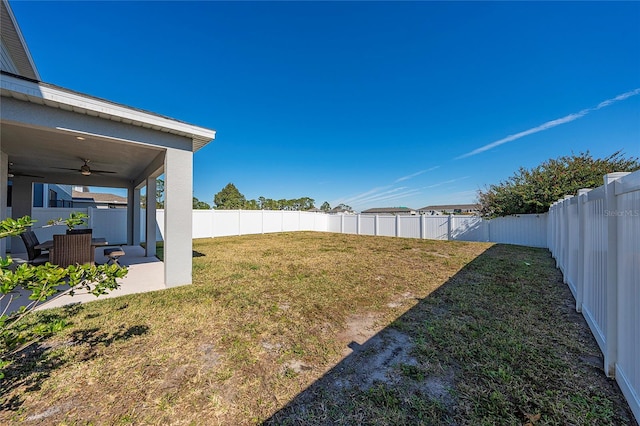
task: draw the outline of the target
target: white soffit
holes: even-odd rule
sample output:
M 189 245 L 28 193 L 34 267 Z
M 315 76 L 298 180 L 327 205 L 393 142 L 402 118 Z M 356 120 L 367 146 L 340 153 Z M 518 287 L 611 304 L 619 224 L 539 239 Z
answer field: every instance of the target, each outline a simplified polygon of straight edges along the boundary
M 186 123 L 166 117 L 83 94 L 49 84 L 34 82 L 3 73 L 0 80 L 2 96 L 9 96 L 21 100 L 35 103 L 78 113 L 102 118 L 190 138 L 193 144 L 193 152 L 197 151 L 215 138 L 216 131 Z

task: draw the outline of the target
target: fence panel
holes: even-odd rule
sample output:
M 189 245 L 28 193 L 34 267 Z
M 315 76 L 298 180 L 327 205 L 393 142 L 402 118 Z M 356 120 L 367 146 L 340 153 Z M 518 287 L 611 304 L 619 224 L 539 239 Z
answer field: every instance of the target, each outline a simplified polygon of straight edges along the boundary
M 621 319 L 618 330 L 618 358 L 616 368 L 616 378 L 638 420 L 640 420 L 640 353 L 640 173 L 635 173 L 622 179 L 632 183 L 635 176 L 636 189 L 619 194 L 617 202 L 617 211 L 604 212 L 615 216 L 618 221 L 617 237 L 618 245 L 618 257 L 617 261 L 618 277 L 618 308 L 619 312 L 617 318 Z
M 489 241 L 498 243 L 523 245 L 533 247 L 547 248 L 547 214 L 529 214 L 522 215 L 496 218 L 489 221 Z
M 606 321 L 605 308 L 607 299 L 606 288 L 607 256 L 606 219 L 604 215 L 604 190 L 597 189 L 589 193 L 585 205 L 585 232 L 583 268 L 584 268 L 583 299 L 582 311 L 590 326 L 595 337 L 602 350 L 605 351 L 606 339 L 605 333 L 606 327 Z
M 376 235 L 376 216 L 370 215 L 360 215 L 360 235 Z
M 451 239 L 465 241 L 488 241 L 487 228 L 489 222 L 479 217 L 473 216 L 452 216 Z
M 448 234 L 449 224 L 448 226 L 449 216 L 426 216 L 423 218 L 424 222 L 424 235 L 426 239 L 444 240 L 448 240 Z
M 263 233 L 263 215 L 262 211 L 258 210 L 247 210 L 243 211 L 237 211 L 239 218 L 239 235 L 259 234 Z
M 569 202 L 567 208 L 568 222 L 567 226 L 568 236 L 568 257 L 567 272 L 565 276 L 565 280 L 575 297 L 577 293 L 577 286 L 579 259 L 579 248 L 580 244 L 579 229 L 578 202 L 578 197 L 573 197 Z
M 193 238 L 205 238 L 214 235 L 213 226 L 213 216 L 210 212 L 210 210 L 193 210 L 193 230 L 192 234 Z
M 111 244 L 127 244 L 127 209 L 106 209 L 88 208 L 88 227 L 93 229 L 93 236 L 103 237 Z
M 340 215 L 329 215 L 328 222 L 328 227 L 327 231 L 330 232 L 340 233 L 341 231 L 342 216 Z
M 342 233 L 349 234 L 358 234 L 358 217 L 355 215 L 343 215 L 342 218 L 343 222 L 342 227 Z
M 384 216 L 380 215 L 382 216 L 378 216 L 378 234 L 376 235 L 383 236 L 396 236 L 396 216 Z
M 396 236 L 407 238 L 421 238 L 421 216 L 398 216 L 398 221 L 399 229 Z
M 212 221 L 213 233 L 212 237 L 239 235 L 240 231 L 240 216 L 237 210 L 218 210 L 213 213 Z
M 283 230 L 282 221 L 282 215 L 277 211 L 264 210 L 262 214 L 263 214 L 263 232 L 266 233 L 280 232 Z

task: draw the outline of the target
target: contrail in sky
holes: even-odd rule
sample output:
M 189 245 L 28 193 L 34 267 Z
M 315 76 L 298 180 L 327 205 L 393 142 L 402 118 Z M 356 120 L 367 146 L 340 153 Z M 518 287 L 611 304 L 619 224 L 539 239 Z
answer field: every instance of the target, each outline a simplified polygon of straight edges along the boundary
M 521 138 L 533 134 L 555 127 L 559 125 L 571 122 L 580 118 L 593 111 L 595 111 L 608 106 L 616 102 L 621 101 L 633 96 L 640 94 L 640 88 L 627 92 L 610 99 L 601 102 L 595 107 L 584 109 L 576 113 L 573 113 L 561 118 L 549 121 L 538 126 L 501 139 L 481 147 L 455 158 L 456 160 L 473 156 L 501 145 Z
M 398 183 L 412 178 L 427 172 L 432 171 L 438 168 L 439 168 L 439 166 L 435 166 L 428 169 L 422 170 L 412 174 L 402 177 L 401 177 L 394 181 L 394 183 Z

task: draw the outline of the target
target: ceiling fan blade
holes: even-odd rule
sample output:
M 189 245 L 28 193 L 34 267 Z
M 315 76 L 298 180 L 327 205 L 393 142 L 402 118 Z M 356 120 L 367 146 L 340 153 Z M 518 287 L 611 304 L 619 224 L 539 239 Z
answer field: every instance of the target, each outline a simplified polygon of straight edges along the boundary
M 97 170 L 91 169 L 91 172 L 94 173 L 107 173 L 109 174 L 118 173 L 114 171 L 101 170 Z
M 44 176 L 35 175 L 24 173 L 18 172 L 14 172 L 10 171 L 9 173 L 11 176 L 9 177 L 28 177 L 39 178 L 44 179 Z

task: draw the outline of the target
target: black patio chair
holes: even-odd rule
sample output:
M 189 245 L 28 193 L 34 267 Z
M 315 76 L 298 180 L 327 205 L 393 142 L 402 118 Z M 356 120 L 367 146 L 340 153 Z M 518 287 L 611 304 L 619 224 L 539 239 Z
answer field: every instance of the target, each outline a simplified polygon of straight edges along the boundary
M 48 251 L 44 251 L 34 247 L 40 244 L 36 235 L 33 231 L 26 231 L 21 234 L 22 240 L 26 248 L 28 257 L 28 263 L 35 265 L 41 265 L 49 261 L 49 256 Z

